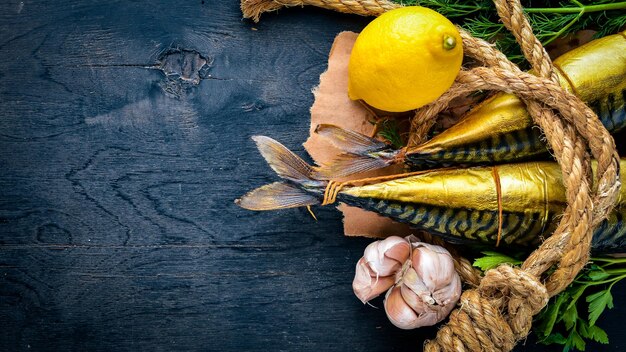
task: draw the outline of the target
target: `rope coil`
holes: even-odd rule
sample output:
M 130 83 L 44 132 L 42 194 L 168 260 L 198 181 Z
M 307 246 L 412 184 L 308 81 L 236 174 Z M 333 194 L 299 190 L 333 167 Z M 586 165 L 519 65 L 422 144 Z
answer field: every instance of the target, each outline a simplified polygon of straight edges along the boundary
M 549 299 L 566 288 L 588 261 L 593 228 L 611 211 L 619 190 L 619 160 L 613 139 L 594 113 L 577 97 L 563 90 L 560 86 L 548 54 L 535 36 L 518 0 L 494 0 L 499 15 L 507 29 L 513 33 L 525 56 L 536 72 L 537 77 L 522 71 L 489 43 L 474 37 L 460 28 L 465 55 L 480 61 L 484 66 L 461 71 L 452 87 L 433 103 L 419 109 L 412 121 L 410 145 L 423 142 L 438 113 L 445 110 L 453 98 L 478 90 L 497 90 L 515 94 L 526 103 L 528 111 L 545 135 L 549 145 L 562 170 L 568 205 L 555 232 L 517 268 L 505 265 L 487 271 L 481 280 L 466 260 L 455 255 L 457 271 L 476 288 L 465 290 L 460 301 L 460 307 L 451 313 L 448 323 L 439 330 L 435 339 L 425 343 L 424 351 L 509 351 L 530 332 L 533 317 L 546 305 Z M 245 17 L 258 21 L 260 14 L 289 6 L 311 5 L 342 12 L 368 16 L 378 16 L 384 12 L 402 6 L 386 0 L 242 0 L 241 5 Z M 329 201 L 334 199 L 340 188 L 334 185 L 327 189 Z M 599 162 L 595 181 L 591 170 L 591 155 Z

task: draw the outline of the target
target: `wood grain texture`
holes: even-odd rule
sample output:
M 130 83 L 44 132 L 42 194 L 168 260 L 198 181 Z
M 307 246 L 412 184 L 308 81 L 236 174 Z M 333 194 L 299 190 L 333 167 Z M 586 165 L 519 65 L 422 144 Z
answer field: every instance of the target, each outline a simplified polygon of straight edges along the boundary
M 257 133 L 275 137 L 302 155 L 313 89 L 324 69 L 333 37 L 342 30 L 360 31 L 367 19 L 310 9 L 290 9 L 266 16 L 259 25 L 241 19 L 238 1 L 73 1 L 7 1 L 0 3 L 0 309 L 0 350 L 7 351 L 135 351 L 139 350 L 282 351 L 418 351 L 425 338 L 434 336 L 434 328 L 413 332 L 401 331 L 388 324 L 383 312 L 361 304 L 350 291 L 354 266 L 369 240 L 342 237 L 339 213 L 332 208 L 316 209 L 317 223 L 302 209 L 260 213 L 246 211 L 235 206 L 233 200 L 252 188 L 276 180 L 249 138 Z M 592 346 L 593 350 L 622 351 L 626 338 L 618 322 L 626 309 L 618 298 L 626 289 L 622 286 L 616 288 L 616 306 L 599 325 L 607 328 L 613 343 L 609 346 Z M 517 351 L 538 351 L 531 339 Z

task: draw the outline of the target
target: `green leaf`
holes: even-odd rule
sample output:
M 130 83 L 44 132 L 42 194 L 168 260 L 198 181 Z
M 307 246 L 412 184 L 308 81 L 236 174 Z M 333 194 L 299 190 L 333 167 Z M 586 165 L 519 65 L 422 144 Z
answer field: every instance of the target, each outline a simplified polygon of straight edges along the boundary
M 583 285 L 579 286 L 573 285 L 567 289 L 567 291 L 571 291 L 570 293 L 572 298 L 571 299 L 569 304 L 566 309 L 569 309 L 572 305 L 576 305 L 580 297 L 588 287 L 588 285 Z
M 590 331 L 588 323 L 582 319 L 578 318 L 578 323 L 577 321 L 576 327 L 580 336 L 586 339 L 588 339 L 592 338 L 592 332 Z
M 562 319 L 564 323 L 567 330 L 570 330 L 575 326 L 578 316 L 576 305 L 570 305 L 565 311 L 563 314 Z
M 589 339 L 590 338 L 599 343 L 604 344 L 608 344 L 609 342 L 608 336 L 606 332 L 601 328 L 595 325 L 593 325 L 588 327 L 588 331 L 590 335 Z
M 486 256 L 479 258 L 475 259 L 473 266 L 479 268 L 484 271 L 494 268 L 501 264 L 505 263 L 513 265 L 521 264 L 521 261 L 509 256 L 496 252 L 486 251 L 481 253 Z
M 552 334 L 551 334 L 545 338 L 539 341 L 540 343 L 548 345 L 549 344 L 562 344 L 562 345 L 566 344 L 567 340 L 562 334 L 558 333 L 554 333 Z
M 555 300 L 550 304 L 547 305 L 538 317 L 539 322 L 538 327 L 540 334 L 545 337 L 550 337 L 555 324 L 562 319 L 562 315 L 559 313 L 563 305 L 569 297 L 568 291 L 564 291 L 557 295 Z
M 585 351 L 586 344 L 585 342 L 575 329 L 573 330 L 570 335 L 570 339 L 569 341 L 571 346 L 575 348 L 580 351 Z
M 589 304 L 588 310 L 589 312 L 589 325 L 591 326 L 595 325 L 596 322 L 599 317 L 608 306 L 609 309 L 613 308 L 613 298 L 611 294 L 610 289 L 607 289 L 590 295 L 586 297 L 586 300 Z
M 600 267 L 596 265 L 593 265 L 591 269 L 587 274 L 587 275 L 591 280 L 596 281 L 600 281 L 605 279 L 609 277 L 610 275 Z

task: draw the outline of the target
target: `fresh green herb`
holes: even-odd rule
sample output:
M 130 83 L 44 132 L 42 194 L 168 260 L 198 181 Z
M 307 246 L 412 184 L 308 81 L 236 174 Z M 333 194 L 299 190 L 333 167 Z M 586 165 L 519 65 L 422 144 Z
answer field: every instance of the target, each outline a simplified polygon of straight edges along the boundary
M 556 39 L 583 29 L 592 29 L 598 31 L 594 37 L 600 37 L 619 31 L 626 23 L 626 2 L 616 2 L 612 0 L 594 0 L 584 4 L 576 0 L 560 2 L 558 8 L 552 1 L 534 1 L 528 0 L 522 2 L 527 13 L 536 36 L 545 46 Z M 523 59 L 514 38 L 499 20 L 496 10 L 491 0 L 476 0 L 472 1 L 460 0 L 394 0 L 405 5 L 418 5 L 430 8 L 459 23 L 463 27 L 475 36 L 496 43 L 500 50 L 516 63 L 521 63 Z
M 522 263 L 522 261 L 506 255 L 497 252 L 489 251 L 480 252 L 485 256 L 475 259 L 472 266 L 477 267 L 483 271 L 483 272 L 491 269 L 496 267 L 501 264 L 505 264 L 518 265 Z
M 400 0 L 394 0 L 404 5 L 418 5 L 432 9 L 438 12 L 448 18 L 456 18 L 476 15 L 477 13 L 484 12 L 490 12 L 495 10 L 492 0 L 476 0 L 472 1 L 462 0 L 408 0 L 404 1 Z
M 379 136 L 383 138 L 390 143 L 393 147 L 398 149 L 402 148 L 405 144 L 402 138 L 398 124 L 395 120 L 385 119 L 381 122 L 379 122 L 380 130 L 378 133 Z
M 611 291 L 615 284 L 626 277 L 626 258 L 593 258 L 589 267 L 580 272 L 572 284 L 565 290 L 551 299 L 547 306 L 535 318 L 534 329 L 542 344 L 558 344 L 563 345 L 563 352 L 574 350 L 584 351 L 586 346 L 586 340 L 590 340 L 604 344 L 608 344 L 608 337 L 605 331 L 595 324 L 603 312 L 614 307 Z M 483 252 L 484 256 L 475 260 L 473 265 L 485 271 L 504 263 L 516 265 L 522 262 L 515 258 L 496 252 Z M 580 308 L 586 310 L 581 312 Z
M 575 349 L 585 351 L 585 339 L 592 340 L 604 344 L 608 344 L 608 337 L 605 331 L 596 325 L 597 320 L 605 310 L 613 308 L 613 299 L 611 290 L 615 284 L 626 277 L 626 259 L 610 258 L 592 258 L 592 264 L 580 273 L 574 282 L 564 291 L 552 299 L 548 305 L 536 318 L 536 332 L 542 343 L 547 344 L 555 343 L 564 345 L 564 351 Z M 587 314 L 580 314 L 578 309 L 586 305 Z M 584 304 L 581 299 L 584 295 Z

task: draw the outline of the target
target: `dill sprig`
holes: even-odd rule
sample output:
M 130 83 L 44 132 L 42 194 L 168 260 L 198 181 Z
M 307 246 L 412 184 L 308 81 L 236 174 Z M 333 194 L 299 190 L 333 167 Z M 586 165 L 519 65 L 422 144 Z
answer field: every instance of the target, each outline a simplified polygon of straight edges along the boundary
M 596 0 L 586 3 L 575 0 L 560 2 L 558 6 L 554 6 L 554 2 L 526 0 L 522 2 L 536 36 L 545 46 L 557 39 L 584 29 L 590 29 L 598 31 L 594 37 L 601 37 L 618 31 L 626 25 L 626 1 L 618 2 L 611 0 Z M 440 13 L 459 24 L 473 35 L 491 42 L 495 42 L 499 49 L 513 61 L 519 64 L 524 61 L 514 38 L 499 20 L 496 9 L 491 0 L 394 0 L 405 5 L 418 5 L 430 8 Z
M 386 119 L 380 122 L 379 129 L 380 129 L 377 135 L 381 137 L 391 144 L 393 147 L 398 149 L 404 147 L 405 143 L 401 135 L 400 130 L 398 123 L 394 120 Z

